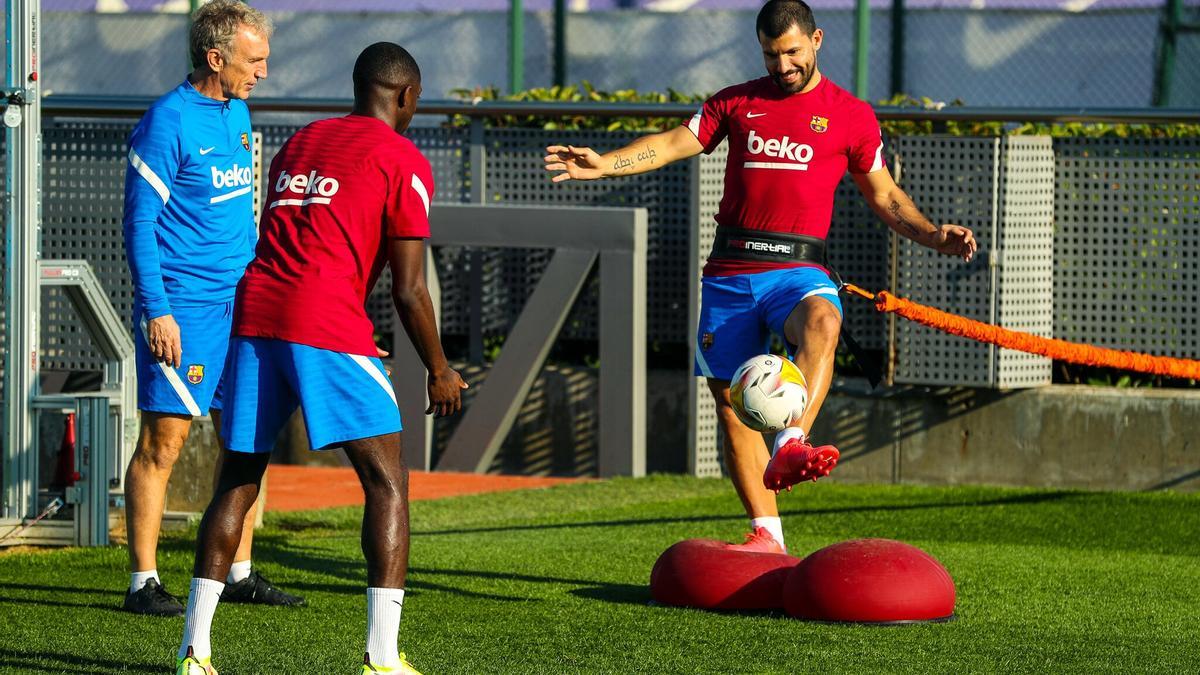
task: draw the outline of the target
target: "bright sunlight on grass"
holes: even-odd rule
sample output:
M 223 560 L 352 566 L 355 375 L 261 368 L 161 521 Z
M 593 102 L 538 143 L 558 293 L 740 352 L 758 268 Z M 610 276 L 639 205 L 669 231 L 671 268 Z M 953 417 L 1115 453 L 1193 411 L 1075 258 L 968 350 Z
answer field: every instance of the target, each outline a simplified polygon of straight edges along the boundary
M 658 476 L 414 503 L 411 569 L 401 631 L 401 648 L 423 673 L 964 672 L 1196 672 L 1200 659 L 1200 537 L 1200 495 L 1103 493 L 1044 490 L 808 485 L 780 499 L 789 547 L 798 556 L 847 538 L 882 537 L 904 540 L 936 556 L 952 574 L 959 590 L 956 622 L 890 628 L 808 624 L 777 614 L 721 614 L 649 605 L 648 574 L 659 553 L 681 538 L 740 539 L 748 524 L 727 481 Z M 303 513 L 270 514 L 256 542 L 255 563 L 272 580 L 309 598 L 307 608 L 287 609 L 221 605 L 213 624 L 214 665 L 223 673 L 357 673 L 365 639 L 365 569 L 359 549 L 359 508 Z M 183 620 L 139 617 L 117 611 L 128 578 L 123 547 L 0 554 L 0 672 L 165 673 L 171 670 Z M 195 531 L 165 536 L 158 568 L 169 590 L 186 597 Z

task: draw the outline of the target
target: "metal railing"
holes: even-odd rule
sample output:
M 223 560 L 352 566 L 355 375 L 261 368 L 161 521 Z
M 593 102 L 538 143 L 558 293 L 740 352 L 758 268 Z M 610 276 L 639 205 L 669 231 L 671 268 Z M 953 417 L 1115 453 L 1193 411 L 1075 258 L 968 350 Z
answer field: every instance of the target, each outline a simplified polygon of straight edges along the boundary
M 946 107 L 939 110 L 915 107 L 875 106 L 876 115 L 880 120 L 893 121 L 974 122 L 1114 123 L 1149 124 L 1196 123 L 1200 118 L 1200 109 L 1100 108 L 951 107 Z M 699 103 L 668 103 L 500 101 L 428 100 L 419 105 L 419 115 L 462 115 L 477 118 L 509 116 L 683 117 L 694 115 Z M 42 98 L 42 112 L 47 116 L 115 117 L 122 118 L 141 115 L 156 99 L 149 97 L 130 97 L 53 95 Z M 289 113 L 345 113 L 352 108 L 353 100 L 330 98 L 253 98 L 248 101 L 252 112 Z

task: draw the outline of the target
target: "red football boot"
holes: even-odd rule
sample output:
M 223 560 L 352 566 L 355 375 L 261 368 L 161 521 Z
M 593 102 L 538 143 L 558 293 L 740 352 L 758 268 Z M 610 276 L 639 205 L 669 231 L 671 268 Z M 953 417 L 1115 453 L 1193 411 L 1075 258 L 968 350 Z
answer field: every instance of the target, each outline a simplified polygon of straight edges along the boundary
M 785 548 L 776 540 L 766 528 L 760 527 L 755 527 L 752 533 L 747 533 L 744 544 L 726 544 L 727 549 L 751 552 L 786 554 Z
M 777 491 L 807 480 L 814 481 L 829 474 L 836 465 L 840 455 L 837 449 L 831 445 L 820 446 L 815 448 L 805 439 L 795 438 L 790 440 L 778 449 L 768 464 L 763 477 L 765 488 Z

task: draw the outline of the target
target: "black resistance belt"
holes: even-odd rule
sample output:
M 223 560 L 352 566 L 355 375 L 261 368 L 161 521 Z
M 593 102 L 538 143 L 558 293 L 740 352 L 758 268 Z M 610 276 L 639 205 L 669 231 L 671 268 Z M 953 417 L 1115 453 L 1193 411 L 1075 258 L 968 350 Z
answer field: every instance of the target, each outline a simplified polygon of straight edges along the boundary
M 810 236 L 718 226 L 710 258 L 766 262 L 809 262 L 826 266 L 826 252 L 824 240 Z
M 710 258 L 765 262 L 805 262 L 818 264 L 825 268 L 840 291 L 845 284 L 838 274 L 828 265 L 824 240 L 809 236 L 721 226 L 717 228 Z M 843 322 L 841 336 L 863 373 L 874 388 L 882 380 L 882 366 L 859 345 Z

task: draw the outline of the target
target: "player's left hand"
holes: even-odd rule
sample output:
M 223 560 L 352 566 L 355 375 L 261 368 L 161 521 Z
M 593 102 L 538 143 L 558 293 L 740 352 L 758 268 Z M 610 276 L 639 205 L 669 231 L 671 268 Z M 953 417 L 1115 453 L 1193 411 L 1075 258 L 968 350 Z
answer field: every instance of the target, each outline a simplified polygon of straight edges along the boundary
M 970 229 L 962 226 L 950 224 L 943 224 L 931 234 L 931 243 L 930 247 L 944 254 L 957 256 L 968 262 L 972 259 L 978 247 L 977 243 Z
M 462 378 L 458 372 L 448 366 L 438 373 L 430 373 L 428 379 L 428 390 L 430 405 L 424 413 L 442 417 L 457 413 L 461 410 L 461 391 L 469 386 Z

